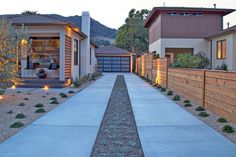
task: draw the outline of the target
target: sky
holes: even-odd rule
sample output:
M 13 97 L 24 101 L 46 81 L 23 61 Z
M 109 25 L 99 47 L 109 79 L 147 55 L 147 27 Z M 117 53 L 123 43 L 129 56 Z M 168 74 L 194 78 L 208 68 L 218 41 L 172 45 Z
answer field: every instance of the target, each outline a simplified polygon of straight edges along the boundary
M 25 10 L 36 11 L 42 14 L 48 14 L 52 13 L 59 14 L 64 16 L 81 15 L 82 11 L 89 11 L 92 18 L 96 20 L 109 27 L 118 29 L 124 22 L 124 21 L 127 16 L 129 11 L 133 8 L 138 10 L 143 9 L 147 9 L 151 10 L 154 7 L 163 6 L 165 2 L 165 6 L 193 7 L 213 7 L 213 4 L 216 4 L 217 8 L 229 8 L 236 9 L 236 0 L 0 0 L 0 14 L 13 14 L 20 13 Z M 229 15 L 225 16 L 224 21 L 224 27 L 226 27 L 228 21 L 230 24 L 230 26 L 236 25 L 236 12 Z

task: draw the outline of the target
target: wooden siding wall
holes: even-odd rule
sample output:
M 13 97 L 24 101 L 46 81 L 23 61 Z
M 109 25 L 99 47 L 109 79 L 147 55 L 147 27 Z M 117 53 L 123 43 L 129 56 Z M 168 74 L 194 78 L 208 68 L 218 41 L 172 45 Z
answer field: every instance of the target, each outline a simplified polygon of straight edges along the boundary
M 234 122 L 236 122 L 236 72 L 228 72 L 210 71 L 206 71 L 205 76 L 205 99 L 204 104 L 206 108 Z
M 167 68 L 167 59 L 152 59 L 152 68 L 151 73 L 152 81 L 159 84 L 163 87 L 166 87 L 178 94 L 183 96 L 187 99 L 189 99 L 199 105 L 203 106 L 209 110 L 213 112 L 234 122 L 236 122 L 236 72 L 227 72 L 207 70 L 186 69 L 178 68 Z M 150 68 L 150 65 L 139 66 L 138 74 L 142 76 L 142 72 L 148 73 L 148 69 L 142 69 L 142 67 Z M 140 63 L 143 63 L 140 56 L 136 61 Z
M 66 35 L 65 38 L 65 78 L 70 79 L 71 77 L 71 72 L 72 74 L 71 70 L 72 72 L 71 66 L 72 62 L 71 58 L 72 48 L 72 41 L 71 37 L 70 37 Z
M 169 89 L 174 91 L 180 95 L 184 95 L 187 98 L 200 105 L 203 105 L 203 92 L 204 84 L 203 86 L 204 78 L 204 71 L 202 70 L 181 69 L 172 68 L 168 68 L 168 87 Z
M 145 57 L 145 72 L 144 76 L 150 79 L 152 79 L 152 70 L 153 62 L 152 64 L 153 60 L 153 56 L 154 56 L 151 52 L 150 54 L 146 54 Z

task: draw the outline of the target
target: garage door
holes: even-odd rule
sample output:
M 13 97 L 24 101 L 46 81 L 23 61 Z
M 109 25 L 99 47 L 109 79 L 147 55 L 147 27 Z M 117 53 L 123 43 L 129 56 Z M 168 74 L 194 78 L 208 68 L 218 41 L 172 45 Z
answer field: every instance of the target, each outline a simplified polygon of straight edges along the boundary
M 130 57 L 97 57 L 98 69 L 99 71 L 104 72 L 130 72 Z

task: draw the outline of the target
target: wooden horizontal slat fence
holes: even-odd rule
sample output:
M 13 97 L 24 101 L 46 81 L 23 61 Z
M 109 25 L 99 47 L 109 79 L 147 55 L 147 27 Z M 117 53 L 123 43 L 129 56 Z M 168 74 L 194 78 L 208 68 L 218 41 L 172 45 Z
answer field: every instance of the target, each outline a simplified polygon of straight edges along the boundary
M 166 87 L 178 94 L 183 96 L 187 99 L 189 99 L 199 105 L 203 106 L 209 110 L 215 113 L 232 121 L 232 122 L 236 122 L 236 72 L 230 72 L 207 70 L 192 69 L 176 68 L 168 68 L 167 63 L 167 59 L 154 59 L 153 54 L 145 54 L 136 59 L 136 73 L 141 76 L 149 77 L 152 81 L 159 84 L 163 87 Z

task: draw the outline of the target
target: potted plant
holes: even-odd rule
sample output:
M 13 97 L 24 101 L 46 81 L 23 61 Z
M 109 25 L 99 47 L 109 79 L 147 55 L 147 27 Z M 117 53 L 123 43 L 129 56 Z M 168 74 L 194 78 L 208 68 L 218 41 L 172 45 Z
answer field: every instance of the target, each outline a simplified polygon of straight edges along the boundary
M 45 70 L 43 69 L 39 69 L 39 73 L 38 71 L 37 76 L 40 78 L 46 78 L 47 75 Z

